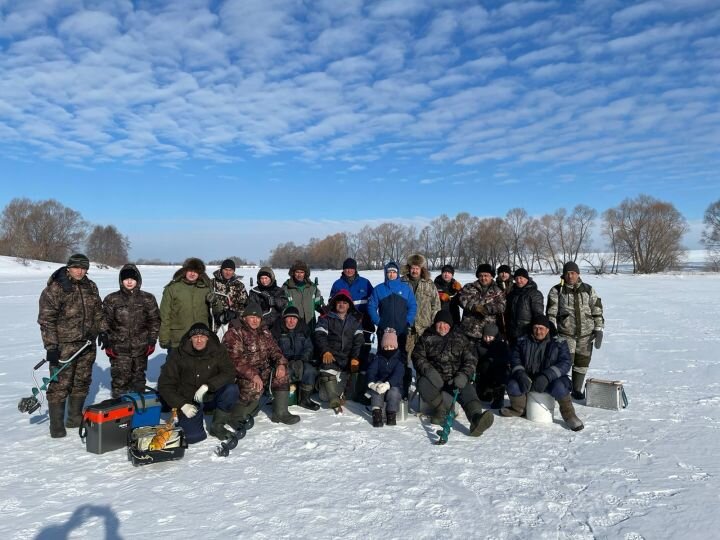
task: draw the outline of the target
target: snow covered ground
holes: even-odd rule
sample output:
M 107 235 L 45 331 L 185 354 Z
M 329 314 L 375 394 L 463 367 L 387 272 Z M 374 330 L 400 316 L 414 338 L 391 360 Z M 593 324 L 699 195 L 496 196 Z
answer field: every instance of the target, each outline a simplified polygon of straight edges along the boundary
M 260 538 L 710 538 L 720 530 L 719 495 L 720 392 L 719 333 L 720 275 L 698 273 L 646 276 L 585 276 L 603 298 L 607 329 L 602 349 L 595 352 L 590 376 L 624 380 L 630 408 L 619 412 L 576 406 L 586 430 L 576 433 L 566 430 L 558 418 L 553 426 L 497 417 L 494 426 L 479 439 L 467 437 L 467 421 L 462 413 L 446 447 L 433 446 L 434 431 L 414 417 L 396 427 L 372 428 L 362 407 L 351 405 L 342 417 L 325 408 L 316 413 L 294 408 L 303 421 L 292 427 L 271 424 L 265 412 L 228 459 L 213 456 L 213 439 L 191 446 L 183 460 L 134 468 L 121 450 L 98 456 L 86 452 L 75 432 L 60 440 L 49 439 L 45 408 L 30 416 L 16 411 L 19 398 L 30 395 L 32 366 L 44 356 L 36 321 L 38 297 L 55 264 L 33 263 L 26 267 L 9 258 L 0 258 L 0 404 L 3 439 L 2 474 L 0 478 L 0 538 Z M 109 362 L 99 350 L 89 404 L 109 397 Z M 144 288 L 159 297 L 174 269 L 142 266 Z M 117 288 L 117 270 L 91 268 L 90 275 L 105 296 Z M 160 350 L 150 359 L 149 380 L 154 384 L 166 355 Z M 338 271 L 317 273 L 325 297 Z M 557 280 L 556 276 L 536 278 L 544 294 Z M 381 272 L 364 273 L 374 284 L 381 279 Z M 470 273 L 456 275 L 463 284 L 474 278 Z M 246 285 L 254 271 L 242 268 Z

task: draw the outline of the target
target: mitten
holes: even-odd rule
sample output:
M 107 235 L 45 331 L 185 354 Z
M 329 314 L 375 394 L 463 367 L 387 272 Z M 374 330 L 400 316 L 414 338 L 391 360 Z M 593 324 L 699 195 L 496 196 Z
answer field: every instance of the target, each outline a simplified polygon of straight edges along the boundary
M 325 364 L 329 364 L 333 362 L 334 361 L 334 357 L 332 353 L 328 351 L 322 354 L 322 362 Z
M 439 298 L 441 301 L 442 302 L 448 302 L 450 301 L 450 297 L 447 293 L 443 292 L 439 292 Z
M 49 364 L 52 369 L 58 369 L 60 366 L 59 360 L 60 358 L 59 350 L 55 348 L 47 350 L 46 355 L 46 360 Z
M 112 346 L 110 342 L 108 334 L 104 332 L 102 332 L 97 336 L 97 340 L 98 346 L 99 344 L 102 350 L 103 350 L 107 348 L 112 348 Z
M 531 378 L 527 374 L 524 369 L 516 371 L 513 377 L 518 384 L 520 391 L 525 394 L 529 391 L 531 387 L 533 382 Z
M 461 390 L 466 386 L 468 382 L 468 378 L 466 374 L 462 373 L 457 373 L 459 374 L 456 374 L 453 380 L 453 386 L 458 389 Z
M 368 383 L 368 388 L 376 392 L 377 393 L 379 393 L 378 389 L 378 384 L 380 384 L 381 383 L 372 382 L 370 383 Z
M 199 403 L 202 404 L 204 395 L 206 394 L 208 390 L 208 386 L 206 384 L 202 384 L 198 389 L 194 395 L 194 401 Z
M 596 330 L 593 332 L 594 336 L 594 345 L 595 349 L 600 349 L 602 343 L 603 337 L 603 330 Z
M 360 360 L 356 358 L 352 358 L 350 362 L 350 372 L 352 373 L 356 373 L 359 371 L 360 365 Z
M 426 371 L 424 375 L 434 387 L 439 388 L 443 388 L 444 382 L 440 374 L 434 368 L 430 367 Z
M 192 418 L 197 414 L 198 410 L 198 408 L 194 405 L 187 403 L 183 405 L 182 404 L 181 410 L 184 415 L 188 418 Z
M 390 384 L 387 382 L 381 382 L 376 384 L 376 391 L 380 394 L 382 395 L 386 393 L 390 388 Z
M 545 375 L 541 374 L 537 376 L 532 385 L 532 389 L 533 391 L 541 393 L 545 391 L 549 383 L 548 379 Z

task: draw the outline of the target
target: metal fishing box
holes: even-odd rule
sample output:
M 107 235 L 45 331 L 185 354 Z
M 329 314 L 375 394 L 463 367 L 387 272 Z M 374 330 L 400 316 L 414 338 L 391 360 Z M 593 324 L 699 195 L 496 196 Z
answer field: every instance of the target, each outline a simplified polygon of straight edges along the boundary
M 86 451 L 97 454 L 101 454 L 126 447 L 134 412 L 134 405 L 130 402 L 119 399 L 111 399 L 88 406 L 85 410 L 80 430 L 80 437 L 86 443 Z
M 586 406 L 602 408 L 612 410 L 619 410 L 627 407 L 628 401 L 621 381 L 615 381 L 592 378 L 588 378 L 586 381 L 585 393 L 586 391 Z

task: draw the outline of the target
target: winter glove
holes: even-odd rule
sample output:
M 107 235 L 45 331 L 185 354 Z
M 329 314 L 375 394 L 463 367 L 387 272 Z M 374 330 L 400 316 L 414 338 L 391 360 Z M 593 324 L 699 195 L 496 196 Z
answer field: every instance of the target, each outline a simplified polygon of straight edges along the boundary
M 360 365 L 360 360 L 356 358 L 352 358 L 350 361 L 350 372 L 352 373 L 356 373 L 359 371 Z
M 379 382 L 381 383 L 376 383 L 376 391 L 380 394 L 382 395 L 386 393 L 390 388 L 390 383 L 386 382 Z
M 375 391 L 373 392 L 379 393 L 377 389 L 377 385 L 381 383 L 372 382 L 367 385 L 369 389 Z
M 602 343 L 603 337 L 603 330 L 594 330 L 593 335 L 594 333 L 594 345 L 595 349 L 600 349 Z
M 524 369 L 520 369 L 512 376 L 518 384 L 520 391 L 525 394 L 529 391 L 531 387 L 533 382 Z
M 208 386 L 206 384 L 202 384 L 198 389 L 194 395 L 194 401 L 200 404 L 204 403 L 203 402 L 203 399 L 208 390 Z
M 457 373 L 459 374 L 456 374 L 453 380 L 453 386 L 458 389 L 461 390 L 466 386 L 468 382 L 468 378 L 466 374 L 462 373 Z
M 328 351 L 324 353 L 323 352 L 322 359 L 323 364 L 329 364 L 333 362 L 334 361 L 334 357 L 332 353 Z
M 237 317 L 237 312 L 230 309 L 228 309 L 215 316 L 217 325 L 221 326 L 227 324 L 231 321 Z
M 215 301 L 215 298 L 216 296 L 214 292 L 208 292 L 205 297 L 206 303 L 211 304 Z
M 59 349 L 54 348 L 47 350 L 46 355 L 46 360 L 49 364 L 51 369 L 55 370 L 59 369 L 60 365 L 60 358 Z
M 192 418 L 196 415 L 198 411 L 198 407 L 194 405 L 187 403 L 183 405 L 182 404 L 181 410 L 184 415 L 188 418 Z
M 424 375 L 434 387 L 439 388 L 437 389 L 444 387 L 444 382 L 440 374 L 434 368 L 430 367 L 426 371 Z
M 113 359 L 118 357 L 118 354 L 109 346 L 105 348 L 105 353 L 109 359 L 110 358 Z
M 545 375 L 541 374 L 533 381 L 532 388 L 533 392 L 543 393 L 546 389 L 549 383 L 548 379 Z
M 146 347 L 145 356 L 150 356 L 155 350 L 155 340 L 153 339 L 148 339 L 147 345 Z
M 473 311 L 477 314 L 482 316 L 487 315 L 487 311 L 484 305 L 480 304 L 477 304 L 473 309 Z
M 97 337 L 97 342 L 98 344 L 101 348 L 103 350 L 108 348 L 112 348 L 112 346 L 110 342 L 108 334 L 104 332 L 101 332 Z
M 450 301 L 450 297 L 447 293 L 443 292 L 439 292 L 439 298 L 441 302 L 448 302 Z

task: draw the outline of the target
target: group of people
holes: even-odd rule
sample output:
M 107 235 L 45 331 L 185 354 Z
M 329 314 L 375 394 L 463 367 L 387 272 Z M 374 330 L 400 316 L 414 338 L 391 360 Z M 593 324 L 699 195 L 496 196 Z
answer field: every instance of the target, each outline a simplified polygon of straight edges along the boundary
M 264 394 L 272 400 L 271 421 L 291 425 L 301 420 L 289 411 L 292 386 L 299 406 L 315 412 L 321 407 L 314 395 L 338 413 L 347 398 L 370 404 L 373 427 L 396 425 L 398 410 L 413 388 L 432 411 L 430 422 L 442 424 L 456 401 L 462 407 L 470 423 L 469 435 L 479 436 L 493 424 L 495 408 L 503 417 L 524 415 L 528 391 L 547 392 L 558 401 L 562 417 L 571 430 L 584 428 L 574 411 L 572 398 L 584 400 L 583 386 L 593 347 L 600 348 L 604 324 L 602 302 L 593 288 L 581 280 L 575 262 L 564 264 L 561 282 L 549 291 L 547 303 L 526 270 L 500 266 L 479 264 L 474 282 L 462 286 L 454 277 L 454 268 L 447 264 L 433 281 L 423 255 L 411 255 L 402 267 L 392 260 L 384 266 L 384 280 L 375 286 L 358 274 L 357 261 L 348 257 L 326 303 L 305 262 L 295 261 L 284 284 L 278 285 L 272 268 L 261 267 L 255 285 L 248 291 L 236 272 L 235 262 L 227 258 L 210 277 L 202 260 L 189 257 L 164 288 L 159 308 L 155 296 L 142 290 L 140 270 L 130 263 L 120 268 L 119 289 L 101 300 L 95 283 L 88 279 L 89 260 L 82 254 L 72 254 L 66 265 L 53 273 L 40 297 L 39 322 L 48 362 L 57 375 L 47 389 L 51 437 L 65 437 L 65 427 L 79 427 L 97 350 L 87 346 L 64 369 L 57 371 L 88 340 L 98 343 L 110 359 L 113 397 L 145 389 L 147 362 L 157 343 L 168 352 L 158 380 L 158 392 L 165 405 L 175 410 L 189 444 L 206 439 L 204 412 L 212 412 L 209 434 L 222 439 L 259 410 Z

